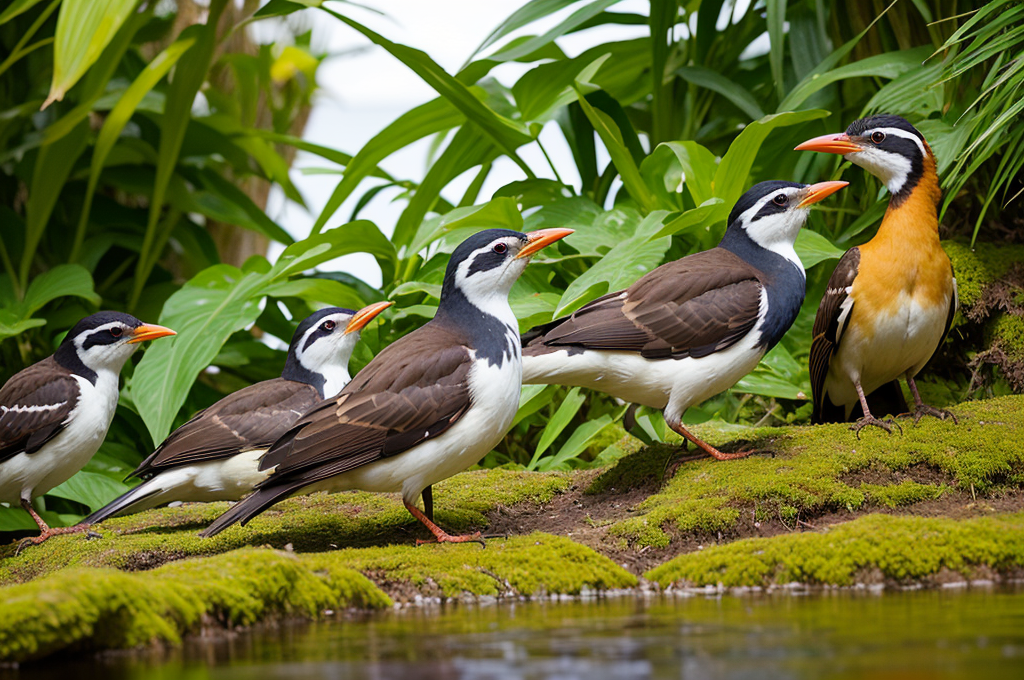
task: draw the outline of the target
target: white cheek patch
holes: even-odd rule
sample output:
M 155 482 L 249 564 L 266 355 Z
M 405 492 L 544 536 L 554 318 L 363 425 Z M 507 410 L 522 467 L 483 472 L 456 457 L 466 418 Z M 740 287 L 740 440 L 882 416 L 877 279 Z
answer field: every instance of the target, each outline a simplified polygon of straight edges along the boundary
M 754 206 L 742 213 L 740 218 L 742 223 L 747 225 L 746 231 L 748 236 L 758 245 L 779 255 L 794 263 L 802 273 L 804 268 L 795 251 L 795 240 L 806 219 L 808 209 L 790 208 L 783 212 L 765 216 L 751 222 L 758 212 L 768 204 L 780 191 L 774 191 L 756 202 Z M 781 189 L 794 201 L 799 188 Z
M 847 155 L 850 161 L 868 171 L 882 180 L 891 194 L 896 195 L 905 184 L 912 170 L 912 160 L 900 154 L 887 152 L 872 146 L 862 151 Z M 875 132 L 881 132 L 889 136 L 897 137 L 910 140 L 916 144 L 923 158 L 927 155 L 923 141 L 914 134 L 898 128 L 885 127 L 866 130 L 863 134 L 866 138 Z

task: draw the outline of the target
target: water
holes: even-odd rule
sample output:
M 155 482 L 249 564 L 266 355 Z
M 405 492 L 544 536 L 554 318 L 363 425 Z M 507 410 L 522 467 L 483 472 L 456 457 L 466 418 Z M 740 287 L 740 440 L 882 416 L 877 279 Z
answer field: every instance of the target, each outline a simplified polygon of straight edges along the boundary
M 398 679 L 525 680 L 685 679 L 912 678 L 1024 678 L 1024 590 L 972 590 L 874 594 L 845 592 L 810 596 L 782 595 L 639 599 L 624 597 L 587 602 L 508 604 L 479 607 L 418 608 L 309 624 L 292 624 L 215 640 L 189 642 L 181 649 L 168 652 L 124 653 L 73 657 L 7 672 L 0 677 L 64 680 L 87 677 L 108 680 L 286 680 Z

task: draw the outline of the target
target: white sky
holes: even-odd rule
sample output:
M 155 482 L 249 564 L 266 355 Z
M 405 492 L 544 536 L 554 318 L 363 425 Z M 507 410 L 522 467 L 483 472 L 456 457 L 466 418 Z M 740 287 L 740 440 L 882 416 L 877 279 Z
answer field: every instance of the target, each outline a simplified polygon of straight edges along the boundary
M 402 63 L 352 29 L 321 12 L 307 10 L 302 20 L 313 23 L 313 44 L 333 54 L 350 53 L 328 59 L 320 68 L 318 80 L 321 88 L 303 136 L 306 140 L 352 154 L 400 114 L 438 95 Z M 393 41 L 423 50 L 450 73 L 455 73 L 490 32 L 526 0 L 497 1 L 493 0 L 372 0 L 366 4 L 387 12 L 386 18 L 347 4 L 335 3 L 333 7 Z M 341 177 L 337 175 L 308 175 L 301 168 L 326 167 L 332 165 L 316 156 L 300 152 L 290 175 L 307 202 L 309 212 L 285 200 L 281 192 L 275 189 L 268 202 L 267 212 L 297 239 L 305 237 Z M 646 36 L 646 26 L 602 26 L 556 41 L 570 57 L 597 43 Z M 425 173 L 429 140 L 424 140 L 391 156 L 381 166 L 397 178 L 420 181 Z M 398 190 L 391 190 L 380 193 L 359 216 L 373 221 L 386 234 L 390 235 L 405 202 L 391 203 Z M 540 136 L 564 182 L 578 182 L 571 155 L 554 123 L 550 123 Z M 320 269 L 348 271 L 375 286 L 382 284 L 379 269 L 370 255 L 358 254 L 340 258 Z M 496 189 L 512 181 L 525 178 L 520 169 L 504 157 L 496 162 L 478 200 L 487 201 Z M 522 148 L 521 155 L 539 177 L 554 177 L 536 144 Z M 347 221 L 357 200 L 372 184 L 366 180 L 326 225 L 332 227 Z M 490 74 L 509 86 L 530 66 L 512 63 L 500 66 Z M 537 34 L 558 23 L 583 3 L 577 3 L 517 34 Z M 459 200 L 475 170 L 456 180 L 442 193 L 450 200 Z M 647 0 L 624 0 L 611 8 L 617 12 L 647 13 Z M 270 258 L 279 255 L 281 247 L 272 244 Z M 257 24 L 261 37 L 270 28 Z

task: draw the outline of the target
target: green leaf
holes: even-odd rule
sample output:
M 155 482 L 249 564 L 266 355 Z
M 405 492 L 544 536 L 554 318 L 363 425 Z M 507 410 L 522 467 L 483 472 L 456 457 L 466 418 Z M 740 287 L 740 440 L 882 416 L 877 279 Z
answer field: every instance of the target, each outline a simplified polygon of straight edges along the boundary
M 8 21 L 13 19 L 38 4 L 42 0 L 13 0 L 0 14 L 0 25 Z
M 798 256 L 803 264 L 804 269 L 808 269 L 825 260 L 832 259 L 839 259 L 845 251 L 836 247 L 823 235 L 805 228 L 800 231 L 796 240 L 795 247 Z
M 712 198 L 704 204 L 684 212 L 666 223 L 650 240 L 654 240 L 686 231 L 703 227 L 708 228 L 728 218 L 729 208 L 722 199 Z
M 137 4 L 139 0 L 63 0 L 58 16 L 54 47 L 54 65 L 50 90 L 43 108 L 55 101 L 62 100 L 66 93 L 98 58 Z
M 593 0 L 575 11 L 556 25 L 542 34 L 516 43 L 499 50 L 487 58 L 491 60 L 512 61 L 530 55 L 551 43 L 557 38 L 569 32 L 598 15 L 622 0 Z
M 158 249 L 164 241 L 156 232 L 162 212 L 168 186 L 175 168 L 191 115 L 192 104 L 205 78 L 212 60 L 217 41 L 216 28 L 228 0 L 211 0 L 206 24 L 189 26 L 179 38 L 187 36 L 195 40 L 194 44 L 184 52 L 179 61 L 167 92 L 167 103 L 160 124 L 160 142 L 156 172 L 146 230 L 140 254 L 129 308 L 134 308 L 151 271 L 159 256 Z
M 577 81 L 576 86 L 579 104 L 606 147 L 626 189 L 641 208 L 645 214 L 657 208 L 657 199 L 644 182 L 629 150 L 624 143 L 622 133 L 610 116 L 592 106 L 586 99 L 581 88 L 582 84 Z
M 581 392 L 581 387 L 574 387 L 568 393 L 565 398 L 547 424 L 542 433 L 533 457 L 528 466 L 528 470 L 536 470 L 540 458 L 545 451 L 572 420 L 583 404 L 586 398 Z
M 28 318 L 49 302 L 62 297 L 71 296 L 87 299 L 92 305 L 99 305 L 101 299 L 94 291 L 92 278 L 88 271 L 79 265 L 65 263 L 38 275 L 31 282 L 23 300 L 17 305 L 16 310 L 23 318 Z
M 519 79 L 512 87 L 512 93 L 524 120 L 530 122 L 546 122 L 561 108 L 576 100 L 577 94 L 573 86 L 577 80 L 589 83 L 604 63 L 611 55 L 607 53 L 588 63 L 578 59 L 556 61 L 542 64 L 532 69 Z
M 313 304 L 342 307 L 356 310 L 368 303 L 355 289 L 340 282 L 322 278 L 300 278 L 281 282 L 268 286 L 265 291 L 267 296 L 277 298 L 295 297 L 303 300 L 308 303 Z
M 542 472 L 551 470 L 562 469 L 568 461 L 576 458 L 601 431 L 614 422 L 610 415 L 606 414 L 596 419 L 588 421 L 577 427 L 566 443 L 554 455 L 540 459 L 537 469 Z
M 424 222 L 409 249 L 409 253 L 417 253 L 434 241 L 455 229 L 473 227 L 481 229 L 492 228 L 502 228 L 521 231 L 523 227 L 523 218 L 514 199 L 505 197 L 499 197 L 480 205 L 453 209 L 438 219 L 436 223 L 429 221 Z
M 462 124 L 466 118 L 448 100 L 439 98 L 416 107 L 402 115 L 367 142 L 356 154 L 346 168 L 344 174 L 312 228 L 313 235 L 319 233 L 330 218 L 359 185 L 362 180 L 374 172 L 380 162 L 395 152 L 427 136 L 441 132 Z
M 26 209 L 26 227 L 24 251 L 19 272 L 19 278 L 22 289 L 26 288 L 29 274 L 37 248 L 58 198 L 77 159 L 85 149 L 89 130 L 87 121 L 83 119 L 71 132 L 51 144 L 47 144 L 40 149 L 33 171 L 30 193 Z
M 769 59 L 773 79 L 778 97 L 781 99 L 785 95 L 784 74 L 784 63 L 785 23 L 787 0 L 767 0 L 766 13 L 770 45 Z M 761 116 L 754 116 L 755 120 Z
M 756 156 L 767 136 L 775 129 L 807 122 L 828 116 L 830 112 L 823 110 L 809 110 L 805 111 L 781 113 L 767 116 L 746 126 L 733 142 L 716 170 L 713 188 L 716 196 L 721 197 L 730 207 L 738 200 L 747 187 L 747 181 Z
M 576 0 L 531 0 L 519 8 L 492 31 L 470 56 L 470 60 L 494 43 L 518 29 L 530 24 L 537 20 L 551 15 L 578 1 Z
M 684 66 L 676 69 L 675 73 L 688 82 L 715 92 L 721 95 L 754 120 L 758 120 L 766 115 L 752 94 L 745 88 L 721 74 L 708 68 L 697 66 Z
M 292 292 L 275 286 L 330 259 L 354 252 L 368 252 L 393 269 L 395 256 L 393 247 L 371 222 L 355 222 L 306 239 L 286 248 L 273 268 L 262 260 L 259 267 L 248 264 L 245 271 L 228 265 L 216 265 L 201 272 L 166 301 L 159 322 L 175 329 L 179 335 L 148 348 L 132 377 L 129 392 L 154 441 L 162 441 L 166 436 L 196 377 L 217 355 L 223 345 L 232 334 L 251 325 L 259 315 L 261 299 L 272 291 L 277 293 Z
M 194 38 L 178 39 L 166 48 L 149 63 L 124 92 L 118 102 L 106 117 L 95 142 L 84 203 L 77 229 L 70 259 L 76 262 L 83 242 L 94 193 L 103 167 L 119 136 L 146 94 L 152 90 L 178 60 L 195 42 Z
M 670 244 L 670 238 L 666 237 L 651 240 L 661 229 L 663 221 L 668 214 L 664 211 L 653 212 L 641 221 L 636 213 L 629 214 L 622 211 L 612 211 L 611 215 L 639 222 L 632 236 L 615 245 L 609 252 L 567 287 L 555 313 L 556 317 L 574 311 L 587 302 L 600 296 L 626 287 L 659 265 Z
M 332 10 L 322 9 L 359 32 L 376 44 L 382 47 L 407 66 L 479 127 L 530 177 L 535 177 L 532 171 L 516 152 L 517 148 L 532 141 L 532 137 L 520 125 L 497 113 L 474 95 L 463 83 L 446 72 L 425 53 L 420 50 L 392 42 L 359 23 Z
M 131 487 L 108 476 L 95 472 L 81 470 L 68 480 L 48 492 L 48 495 L 78 502 L 88 506 L 91 512 L 101 508 L 115 498 L 128 491 Z
M 318 7 L 322 4 L 323 0 L 270 0 L 253 15 L 254 18 L 265 18 L 270 17 L 283 16 L 305 9 Z
M 872 56 L 856 62 L 819 73 L 817 69 L 809 75 L 789 93 L 778 107 L 779 112 L 795 110 L 814 93 L 835 82 L 846 79 L 860 77 L 876 77 L 893 79 L 915 68 L 919 68 L 930 51 L 930 47 L 921 47 L 908 50 L 889 52 Z

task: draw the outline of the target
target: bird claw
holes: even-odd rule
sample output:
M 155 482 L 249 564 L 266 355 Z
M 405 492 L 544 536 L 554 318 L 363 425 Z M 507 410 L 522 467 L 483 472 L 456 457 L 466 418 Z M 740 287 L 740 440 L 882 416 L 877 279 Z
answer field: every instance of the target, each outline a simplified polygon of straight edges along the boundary
M 436 536 L 434 540 L 428 540 L 418 539 L 416 543 L 418 546 L 426 544 L 453 543 L 464 543 L 471 542 L 480 544 L 482 548 L 486 548 L 486 544 L 479 531 L 469 535 L 457 535 L 453 536 L 443 532 Z
M 860 432 L 864 427 L 871 426 L 879 427 L 891 435 L 894 426 L 898 429 L 901 435 L 903 434 L 902 427 L 893 419 L 882 420 L 870 415 L 862 417 L 849 428 L 856 433 L 858 441 L 860 438 Z
M 959 424 L 957 418 L 954 413 L 946 409 L 940 409 L 923 403 L 915 408 L 914 412 L 910 412 L 899 415 L 898 418 L 907 418 L 912 417 L 916 426 L 922 418 L 926 416 L 932 416 L 944 421 L 948 418 L 952 420 L 955 424 Z
M 93 531 L 89 525 L 78 524 L 70 527 L 60 527 L 48 528 L 41 532 L 38 536 L 25 538 L 20 541 L 16 550 L 15 556 L 19 555 L 22 551 L 30 545 L 37 545 L 42 543 L 53 536 L 77 533 L 86 533 L 86 539 L 97 538 L 102 538 L 101 535 Z

